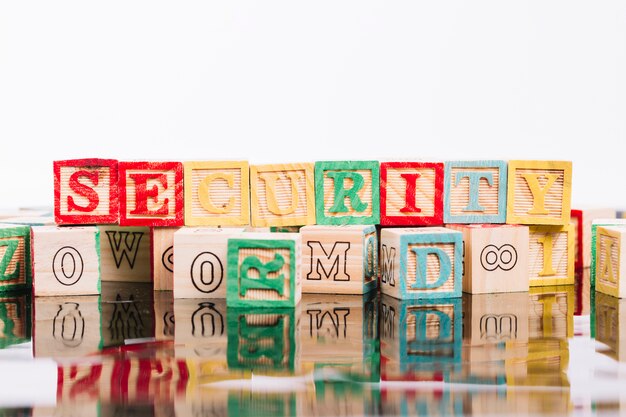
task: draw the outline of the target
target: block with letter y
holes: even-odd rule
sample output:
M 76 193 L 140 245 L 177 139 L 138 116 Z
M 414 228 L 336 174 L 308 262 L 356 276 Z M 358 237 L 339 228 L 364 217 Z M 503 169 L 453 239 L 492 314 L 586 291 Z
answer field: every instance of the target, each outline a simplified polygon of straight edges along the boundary
M 30 289 L 32 281 L 31 256 L 31 242 L 30 227 L 21 225 L 0 225 L 0 293 L 7 291 Z

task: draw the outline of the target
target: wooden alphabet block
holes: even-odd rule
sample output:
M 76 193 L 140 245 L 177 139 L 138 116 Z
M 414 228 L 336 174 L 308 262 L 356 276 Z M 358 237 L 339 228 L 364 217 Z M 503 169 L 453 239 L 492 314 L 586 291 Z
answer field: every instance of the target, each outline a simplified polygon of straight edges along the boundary
M 593 209 L 571 209 L 571 221 L 574 225 L 575 247 L 575 270 L 589 267 L 591 264 L 591 232 L 592 222 L 597 219 L 608 219 L 617 217 L 615 209 L 607 208 L 597 208 Z
M 606 294 L 619 298 L 626 298 L 626 256 L 622 256 L 622 249 L 626 247 L 626 227 L 604 226 L 597 227 L 596 250 L 596 281 L 595 286 L 597 291 Z
M 363 294 L 377 287 L 378 278 L 378 241 L 375 226 L 359 225 L 335 226 L 320 226 L 314 225 L 303 227 L 300 232 L 302 239 L 302 272 L 303 286 L 302 291 L 306 293 Z
M 448 228 L 463 232 L 464 249 L 463 292 L 475 294 L 527 291 L 529 287 L 528 272 L 529 230 L 527 226 L 517 225 L 480 225 L 449 225 Z
M 315 165 L 315 199 L 317 224 L 324 225 L 369 224 L 378 224 L 380 220 L 379 181 L 379 163 L 375 161 L 318 161 Z
M 315 224 L 315 202 L 314 167 L 313 163 L 290 163 L 292 164 L 254 165 L 250 167 L 250 181 L 252 226 L 256 227 L 279 226 L 297 226 Z
M 250 224 L 250 200 L 249 165 L 247 161 L 194 161 L 184 163 L 185 213 L 185 226 L 244 226 Z
M 32 282 L 31 247 L 31 232 L 28 226 L 5 224 L 7 225 L 0 225 L 0 293 L 19 290 L 30 290 Z
M 119 162 L 120 223 L 121 226 L 182 226 L 184 222 L 183 177 L 183 165 L 178 162 Z
M 100 236 L 98 228 L 91 226 L 73 227 L 35 226 L 32 230 L 33 257 L 34 296 L 96 295 L 101 293 L 100 280 L 100 263 L 99 252 Z
M 154 292 L 150 283 L 104 282 L 102 286 L 102 301 L 101 306 L 103 343 L 103 347 L 111 347 L 123 345 L 129 340 L 151 338 L 155 336 Z
M 227 315 L 225 299 L 174 299 L 174 313 L 176 318 L 175 335 L 175 351 L 176 357 L 187 358 L 194 358 L 215 361 L 226 364 L 227 340 Z
M 227 272 L 227 306 L 232 307 L 294 307 L 300 302 L 302 285 L 300 260 L 301 248 L 301 239 L 299 234 L 280 233 L 263 234 L 257 233 L 246 233 L 237 238 L 228 239 Z
M 449 161 L 445 163 L 445 180 L 444 223 L 505 223 L 506 218 L 507 198 L 507 161 L 492 161 L 480 160 L 478 161 Z
M 515 160 L 509 162 L 507 215 L 506 222 L 512 224 L 545 225 L 567 225 L 570 220 L 572 173 L 572 163 L 568 161 L 527 161 Z
M 462 282 L 463 242 L 461 233 L 447 228 L 435 227 L 425 228 L 402 228 L 396 229 L 386 228 L 381 230 L 381 250 L 380 254 L 381 270 L 381 289 L 383 293 L 402 299 L 439 298 L 461 297 Z
M 380 166 L 380 223 L 384 226 L 430 226 L 443 225 L 444 164 L 435 162 L 383 162 Z
M 616 298 L 607 294 L 598 293 L 596 297 L 595 322 L 596 327 L 595 338 L 598 342 L 605 344 L 610 350 L 603 352 L 617 361 L 622 362 L 626 361 L 626 331 L 622 331 L 623 324 L 626 319 L 626 300 Z
M 151 229 L 151 248 L 152 278 L 155 291 L 173 291 L 174 252 L 174 234 L 181 228 L 175 227 L 156 227 Z
M 596 284 L 596 267 L 597 255 L 596 251 L 597 243 L 597 228 L 601 226 L 613 226 L 626 227 L 626 219 L 616 218 L 618 219 L 610 218 L 605 219 L 598 219 L 592 220 L 591 231 L 591 249 L 590 272 L 590 279 L 591 287 L 595 288 Z
M 564 226 L 530 226 L 529 242 L 529 286 L 545 286 L 569 284 L 574 284 L 575 273 L 574 264 L 574 246 L 573 225 L 568 225 Z
M 30 342 L 32 325 L 31 304 L 30 294 L 9 294 L 0 296 L 0 350 L 16 344 Z
M 127 282 L 151 282 L 151 252 L 150 227 L 131 227 L 108 225 L 98 227 L 100 234 L 99 246 L 102 280 L 106 281 Z
M 119 214 L 118 169 L 118 161 L 110 159 L 79 159 L 75 160 L 54 161 L 54 215 L 56 223 L 60 225 L 79 224 L 114 224 L 118 222 Z
M 174 245 L 175 249 L 174 260 L 173 284 L 174 298 L 226 298 L 226 276 L 228 239 L 243 234 L 243 228 L 183 228 L 174 233 Z

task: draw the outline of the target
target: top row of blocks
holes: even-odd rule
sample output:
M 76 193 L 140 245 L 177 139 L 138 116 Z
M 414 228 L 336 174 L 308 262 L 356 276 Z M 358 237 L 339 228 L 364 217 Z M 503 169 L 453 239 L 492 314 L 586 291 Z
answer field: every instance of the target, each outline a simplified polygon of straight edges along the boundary
M 134 226 L 235 226 L 251 225 L 257 227 L 310 225 L 375 224 L 404 226 L 439 225 L 446 223 L 496 223 L 556 225 L 567 225 L 570 219 L 572 164 L 568 161 L 520 161 L 387 162 L 369 161 L 334 161 L 250 166 L 247 161 L 157 162 L 119 162 L 108 158 L 54 161 L 55 189 L 55 219 L 58 224 L 116 224 Z

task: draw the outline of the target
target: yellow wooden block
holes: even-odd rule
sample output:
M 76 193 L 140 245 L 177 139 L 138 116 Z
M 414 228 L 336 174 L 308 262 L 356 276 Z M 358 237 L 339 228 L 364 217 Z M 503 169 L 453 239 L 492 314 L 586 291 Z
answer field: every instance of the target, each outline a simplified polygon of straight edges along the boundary
M 534 339 L 551 338 L 564 339 L 573 338 L 575 301 L 574 290 L 573 285 L 563 286 L 540 287 L 530 288 L 529 313 L 529 338 Z
M 151 252 L 153 284 L 154 291 L 173 291 L 174 250 L 174 233 L 180 229 L 179 227 L 155 227 L 151 229 Z
M 532 161 L 514 160 L 509 162 L 508 173 L 507 223 L 514 224 L 543 225 L 567 225 L 570 220 L 572 176 L 572 163 L 568 161 Z
M 176 357 L 220 362 L 226 367 L 227 341 L 227 331 L 226 300 L 222 299 L 175 299 L 174 304 L 174 313 L 176 318 L 175 335 L 175 351 Z
M 596 291 L 620 298 L 626 298 L 626 284 L 622 282 L 625 278 L 626 274 L 626 258 L 621 257 L 621 249 L 626 247 L 626 229 L 620 227 L 602 226 L 597 227 L 596 248 L 596 261 L 595 265 L 596 269 Z
M 249 175 L 249 165 L 247 161 L 194 161 L 196 162 L 184 162 L 185 226 L 224 226 L 228 225 L 237 226 L 248 225 L 250 220 Z
M 98 227 L 100 234 L 100 268 L 103 281 L 128 282 L 152 282 L 151 271 L 150 228 L 141 226 L 130 226 L 105 225 Z
M 620 362 L 626 361 L 626 331 L 621 330 L 624 326 L 624 322 L 626 322 L 626 300 L 622 300 L 609 295 L 600 293 L 596 295 L 595 301 L 596 327 L 595 337 L 597 341 L 606 345 L 609 349 L 600 351 Z
M 250 186 L 252 215 L 251 224 L 255 227 L 278 226 L 293 226 L 315 224 L 315 210 L 314 165 L 310 163 L 289 163 L 291 164 L 255 165 L 250 167 Z
M 574 226 L 570 224 L 566 226 L 530 226 L 529 253 L 529 284 L 531 287 L 536 286 L 544 286 L 568 284 L 574 284 L 575 273 L 574 266 L 575 255 L 574 250 Z

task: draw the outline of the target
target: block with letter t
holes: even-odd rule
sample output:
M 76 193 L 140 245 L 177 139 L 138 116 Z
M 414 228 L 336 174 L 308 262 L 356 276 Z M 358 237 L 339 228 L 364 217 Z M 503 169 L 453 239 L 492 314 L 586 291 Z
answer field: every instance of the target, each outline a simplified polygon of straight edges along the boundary
M 444 227 L 426 227 L 424 228 L 386 228 L 381 230 L 381 251 L 380 255 L 381 273 L 380 285 L 383 293 L 401 299 L 416 299 L 461 297 L 463 266 L 463 246 L 462 233 Z
M 23 225 L 16 225 L 4 224 L 0 226 L 0 293 L 8 291 L 23 290 L 27 290 L 31 288 L 32 279 L 31 254 L 31 238 L 30 227 Z
M 55 222 L 60 225 L 79 224 L 114 224 L 118 222 L 119 213 L 118 180 L 118 161 L 110 159 L 97 159 L 83 159 L 54 161 L 53 165 L 54 173 L 54 208 Z

